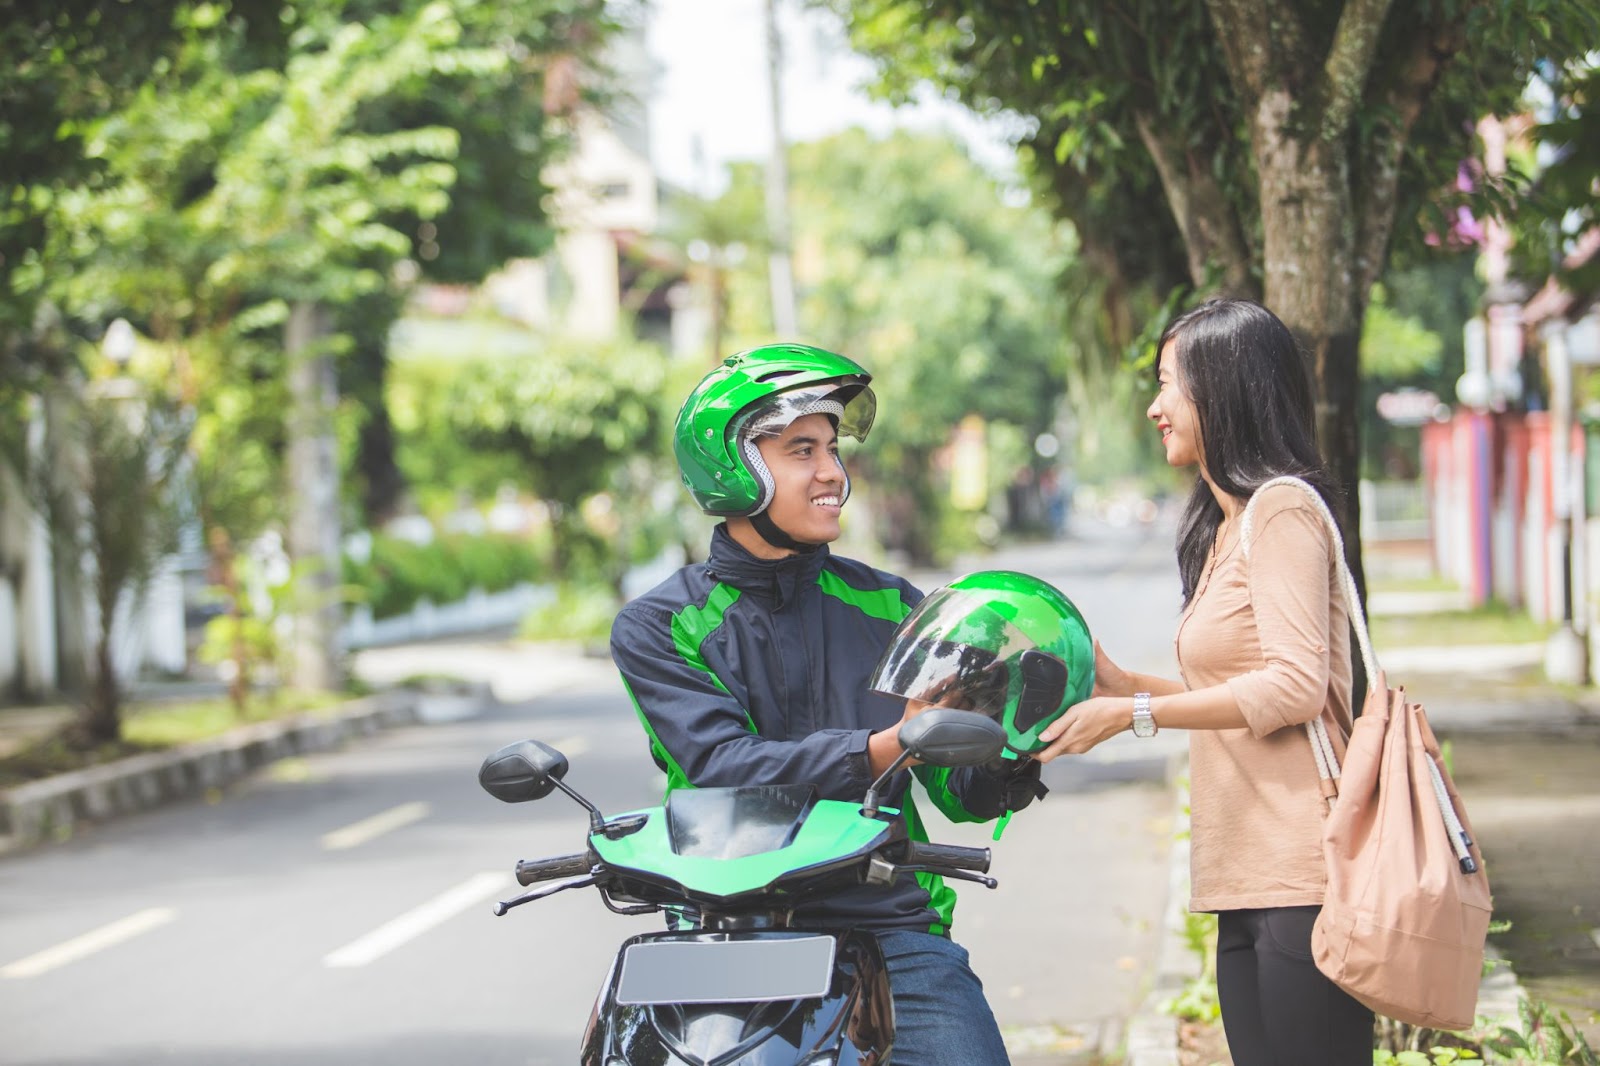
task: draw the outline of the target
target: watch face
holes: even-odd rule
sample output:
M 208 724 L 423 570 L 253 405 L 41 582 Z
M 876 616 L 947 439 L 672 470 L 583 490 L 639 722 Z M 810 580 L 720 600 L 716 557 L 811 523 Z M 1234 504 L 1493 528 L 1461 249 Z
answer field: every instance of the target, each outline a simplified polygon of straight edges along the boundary
M 1136 737 L 1147 737 L 1154 736 L 1156 732 L 1155 722 L 1147 712 L 1143 715 L 1135 714 L 1132 721 L 1132 731 Z

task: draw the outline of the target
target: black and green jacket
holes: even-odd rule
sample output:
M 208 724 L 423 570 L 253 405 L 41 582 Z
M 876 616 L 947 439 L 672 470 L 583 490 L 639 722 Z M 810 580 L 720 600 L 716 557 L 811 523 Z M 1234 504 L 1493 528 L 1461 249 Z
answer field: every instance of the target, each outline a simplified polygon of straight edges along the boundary
M 858 800 L 872 782 L 867 747 L 868 734 L 891 727 L 901 717 L 904 701 L 867 691 L 867 682 L 897 625 L 921 599 L 921 592 L 903 580 L 822 549 L 773 561 L 748 554 L 720 524 L 714 532 L 708 562 L 690 565 L 624 607 L 612 629 L 611 651 L 649 737 L 652 755 L 668 776 L 668 788 L 810 782 L 824 799 Z M 947 935 L 956 894 L 934 875 L 907 873 L 890 886 L 857 888 L 801 915 L 816 924 L 919 929 Z M 1019 791 L 1006 775 L 980 768 L 946 769 L 917 765 L 915 771 L 935 804 L 953 821 L 983 821 L 999 816 Z M 901 808 L 913 839 L 927 839 L 909 791 L 910 773 L 901 773 L 886 792 L 884 803 Z

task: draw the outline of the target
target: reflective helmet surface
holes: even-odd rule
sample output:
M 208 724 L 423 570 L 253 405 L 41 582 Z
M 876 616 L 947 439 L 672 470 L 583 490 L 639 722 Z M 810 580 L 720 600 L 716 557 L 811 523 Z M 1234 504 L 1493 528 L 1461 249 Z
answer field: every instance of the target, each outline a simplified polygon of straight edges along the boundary
M 749 464 L 742 439 L 752 428 L 771 433 L 774 422 L 812 412 L 827 413 L 836 420 L 839 435 L 864 441 L 875 416 L 875 399 L 869 387 L 871 375 L 850 359 L 822 349 L 796 344 L 763 346 L 733 355 L 700 381 L 679 410 L 674 429 L 674 451 L 684 484 L 704 513 L 719 516 L 747 516 L 761 511 L 770 501 L 770 490 Z M 784 403 L 785 398 L 803 398 L 803 403 Z
M 1038 734 L 1070 707 L 1090 696 L 1094 681 L 1094 645 L 1091 633 L 1076 606 L 1054 586 L 1030 575 L 999 570 L 974 572 L 931 592 L 899 626 L 868 685 L 873 691 L 937 705 L 975 711 L 989 716 L 1006 728 L 1009 751 L 1018 755 L 1031 754 L 1045 747 Z

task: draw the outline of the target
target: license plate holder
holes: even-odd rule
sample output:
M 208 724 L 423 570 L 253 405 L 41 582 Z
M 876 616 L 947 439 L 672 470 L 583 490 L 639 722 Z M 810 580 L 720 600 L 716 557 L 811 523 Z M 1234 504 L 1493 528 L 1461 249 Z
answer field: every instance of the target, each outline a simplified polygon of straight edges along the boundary
M 818 998 L 829 993 L 837 941 L 832 935 L 805 935 L 721 940 L 652 940 L 626 946 L 617 985 L 616 1002 L 628 1005 L 732 1003 Z

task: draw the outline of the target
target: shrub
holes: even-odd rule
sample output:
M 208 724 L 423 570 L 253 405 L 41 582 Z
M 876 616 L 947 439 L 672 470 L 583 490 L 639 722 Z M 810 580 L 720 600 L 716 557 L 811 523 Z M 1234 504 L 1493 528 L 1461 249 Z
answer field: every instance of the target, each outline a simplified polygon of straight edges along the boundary
M 496 593 L 521 582 L 538 580 L 548 569 L 540 548 L 525 539 L 492 533 L 482 536 L 452 535 L 423 544 L 384 535 L 373 535 L 370 556 L 365 562 L 345 559 L 345 582 L 362 590 L 364 599 L 377 619 L 406 613 L 424 598 L 437 605 L 462 600 L 473 588 Z
M 606 586 L 562 583 L 555 600 L 531 612 L 523 621 L 518 635 L 531 640 L 597 640 L 607 638 L 620 605 L 614 592 Z

